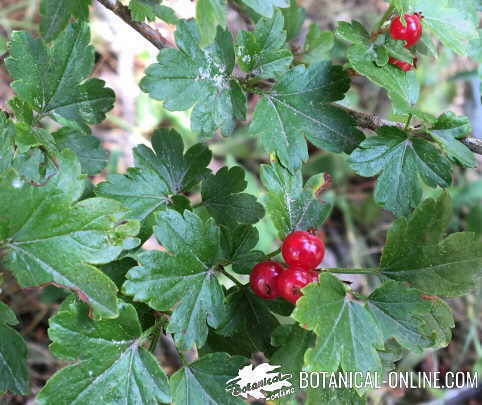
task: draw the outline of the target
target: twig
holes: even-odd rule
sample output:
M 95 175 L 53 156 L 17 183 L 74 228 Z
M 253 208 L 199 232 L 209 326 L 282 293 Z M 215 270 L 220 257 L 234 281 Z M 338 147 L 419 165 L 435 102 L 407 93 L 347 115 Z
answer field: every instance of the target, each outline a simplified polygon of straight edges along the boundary
M 386 120 L 376 115 L 357 111 L 351 109 L 337 104 L 337 107 L 342 109 L 352 116 L 355 120 L 357 125 L 361 128 L 369 129 L 374 131 L 383 126 L 394 126 L 404 130 L 405 126 L 403 123 Z M 459 140 L 473 152 L 482 155 L 482 139 L 471 136 L 468 136 Z M 429 137 L 427 132 L 416 127 L 411 127 L 408 129 L 414 136 Z
M 116 0 L 98 0 L 102 5 L 114 13 L 159 49 L 174 46 L 156 30 L 149 25 L 141 22 L 134 21 L 127 6 L 125 6 Z M 349 113 L 356 120 L 358 127 L 375 130 L 382 126 L 395 126 L 404 129 L 404 124 L 383 119 L 375 115 L 355 111 L 345 107 L 337 105 L 338 107 L 343 109 Z M 482 155 L 482 140 L 471 136 L 459 140 L 473 152 Z M 416 136 L 428 137 L 428 134 L 415 128 L 408 128 Z M 389 8 L 384 16 L 378 25 L 383 25 L 384 21 L 388 18 L 393 10 Z M 253 93 L 261 92 L 260 90 L 249 88 L 244 89 Z
M 373 268 L 319 268 L 318 270 L 321 272 L 325 272 L 341 274 L 368 274 L 373 275 L 382 273 L 380 268 L 375 268 L 371 267 Z
M 229 279 L 236 285 L 240 287 L 244 287 L 244 285 L 238 280 L 233 276 L 226 271 L 223 266 L 218 266 L 218 270 L 225 276 Z
M 116 0 L 98 0 L 103 6 L 110 10 L 144 37 L 149 41 L 156 47 L 160 49 L 168 47 L 173 47 L 173 45 L 156 30 L 149 25 L 142 22 L 138 22 L 133 20 L 128 7 L 120 3 Z
M 280 254 L 281 250 L 280 248 L 279 248 L 274 251 L 268 254 L 266 254 L 266 258 L 272 258 Z

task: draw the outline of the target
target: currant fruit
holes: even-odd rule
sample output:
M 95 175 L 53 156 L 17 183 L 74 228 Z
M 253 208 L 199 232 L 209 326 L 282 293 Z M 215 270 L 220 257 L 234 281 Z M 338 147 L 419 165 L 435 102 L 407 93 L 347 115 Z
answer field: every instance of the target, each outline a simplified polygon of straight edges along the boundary
M 273 299 L 279 297 L 276 282 L 277 277 L 285 270 L 279 263 L 272 261 L 266 261 L 257 264 L 253 268 L 250 275 L 250 286 L 254 293 L 258 296 L 265 299 Z
M 302 296 L 301 289 L 310 283 L 318 280 L 318 273 L 313 270 L 309 270 L 296 266 L 292 266 L 281 273 L 276 280 L 277 290 L 280 296 L 293 304 Z
M 284 241 L 281 249 L 282 255 L 286 263 L 291 266 L 298 266 L 307 269 L 313 269 L 320 264 L 324 256 L 324 250 L 325 252 L 324 243 L 319 238 L 305 231 L 295 231 L 288 235 Z
M 413 14 L 405 14 L 404 17 L 406 24 L 404 26 L 399 15 L 392 19 L 390 27 L 390 35 L 392 39 L 405 41 L 405 47 L 408 48 L 412 46 L 417 43 L 420 38 L 422 34 L 421 16 L 417 13 Z
M 410 64 L 406 62 L 395 59 L 390 57 L 388 63 L 398 67 L 400 69 L 405 72 L 406 72 L 412 69 L 413 66 Z

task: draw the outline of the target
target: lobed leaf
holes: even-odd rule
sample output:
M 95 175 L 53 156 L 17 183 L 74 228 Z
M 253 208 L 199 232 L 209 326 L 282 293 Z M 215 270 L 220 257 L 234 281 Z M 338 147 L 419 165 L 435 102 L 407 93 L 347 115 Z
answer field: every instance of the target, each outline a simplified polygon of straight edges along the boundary
M 24 339 L 18 332 L 11 327 L 18 323 L 17 319 L 13 311 L 7 305 L 0 301 L 0 394 L 9 391 L 18 395 L 26 395 L 28 391 L 27 349 Z
M 453 320 L 451 314 L 440 324 L 433 316 L 433 304 L 431 300 L 425 298 L 421 292 L 411 288 L 407 288 L 396 282 L 389 281 L 371 293 L 367 302 L 367 307 L 374 317 L 383 333 L 385 341 L 394 337 L 401 345 L 414 352 L 421 352 L 426 348 L 433 347 L 437 342 L 444 340 L 447 328 L 450 335 L 450 327 L 453 327 Z
M 95 124 L 101 122 L 105 117 L 105 113 L 112 108 L 115 96 L 112 90 L 104 87 L 105 83 L 101 80 L 93 78 L 87 79 L 94 67 L 94 48 L 89 45 L 90 35 L 88 23 L 77 22 L 68 26 L 48 48 L 41 39 L 35 39 L 29 34 L 25 32 L 13 32 L 10 48 L 10 57 L 6 59 L 5 63 L 10 74 L 14 80 L 11 85 L 19 100 L 26 103 L 41 116 L 49 115 L 63 125 L 67 125 L 85 132 L 89 131 L 88 124 Z
M 292 315 L 299 323 L 305 325 L 308 330 L 312 330 L 317 336 L 316 344 L 305 353 L 305 365 L 310 370 L 336 372 L 340 366 L 344 371 L 375 372 L 381 372 L 382 366 L 377 349 L 384 349 L 383 335 L 377 323 L 369 311 L 363 306 L 351 300 L 346 294 L 344 284 L 331 274 L 325 272 L 319 276 L 319 282 L 310 284 L 303 289 L 303 295 L 299 300 Z
M 196 20 L 200 33 L 200 45 L 203 47 L 215 41 L 217 30 L 217 26 L 220 26 L 225 29 L 226 27 L 226 0 L 199 0 L 196 4 Z
M 259 240 L 259 234 L 258 229 L 253 226 L 240 224 L 234 227 L 223 226 L 221 229 L 221 244 L 223 251 L 223 259 L 232 265 L 232 269 L 237 273 L 244 274 L 249 274 L 252 268 L 265 257 L 264 253 L 258 250 L 254 250 Z
M 269 93 L 264 93 L 261 100 L 257 103 L 250 129 L 250 133 L 260 136 L 261 143 L 267 152 L 275 152 L 283 165 L 291 171 L 297 170 L 308 157 L 307 148 L 305 137 L 316 146 L 337 153 L 345 152 L 350 153 L 360 142 L 363 138 L 363 134 L 356 128 L 353 118 L 344 111 L 328 103 L 342 99 L 349 86 L 349 79 L 346 73 L 338 66 L 333 66 L 327 62 L 322 62 L 306 67 L 300 65 L 290 70 L 282 76 Z
M 142 22 L 146 20 L 150 22 L 154 21 L 156 17 L 161 19 L 165 21 L 170 24 L 175 24 L 179 21 L 173 9 L 169 7 L 161 5 L 162 0 L 130 0 L 128 7 L 129 7 L 131 14 L 132 18 L 136 21 L 140 21 Z
M 264 300 L 256 296 L 247 288 L 243 288 L 233 287 L 228 293 L 226 300 L 226 311 L 225 320 L 215 332 L 215 333 L 224 337 L 232 337 L 236 339 L 244 340 L 250 351 L 247 355 L 258 352 L 263 352 L 268 357 L 273 351 L 271 344 L 271 337 L 275 328 L 279 326 L 279 322 L 270 311 Z
M 475 167 L 476 163 L 474 155 L 467 147 L 458 140 L 470 134 L 472 130 L 469 119 L 466 117 L 458 117 L 451 113 L 443 113 L 437 120 L 429 131 L 430 135 L 439 143 L 451 160 L 465 167 Z
M 156 238 L 169 253 L 157 251 L 145 251 L 138 255 L 139 266 L 132 269 L 127 273 L 127 280 L 122 287 L 125 293 L 133 296 L 135 300 L 145 302 L 154 310 L 165 311 L 174 308 L 167 330 L 175 335 L 175 340 L 178 347 L 183 350 L 189 349 L 195 344 L 200 347 L 205 343 L 208 333 L 208 324 L 215 328 L 221 324 L 224 314 L 224 293 L 215 276 L 213 267 L 219 254 L 219 229 L 211 219 L 204 223 L 198 216 L 186 210 L 183 216 L 175 211 L 168 209 L 157 214 L 156 218 L 157 224 L 154 229 Z
M 413 71 L 405 72 L 394 66 L 389 64 L 380 67 L 373 63 L 375 53 L 371 46 L 363 45 L 353 45 L 348 49 L 347 54 L 348 59 L 352 67 L 359 73 L 365 76 L 378 85 L 386 90 L 396 113 L 404 114 L 411 113 L 424 117 L 424 115 L 414 108 L 419 96 L 420 86 Z
M 235 377 L 240 369 L 247 363 L 247 359 L 239 356 L 232 357 L 225 353 L 214 353 L 203 356 L 195 362 L 178 370 L 170 379 L 170 383 L 173 401 L 177 405 L 240 405 L 245 403 L 240 399 L 233 396 L 225 389 L 227 381 Z
M 199 48 L 200 34 L 194 21 L 181 21 L 177 26 L 175 36 L 178 49 L 164 49 L 159 53 L 158 62 L 148 67 L 146 74 L 140 83 L 141 88 L 153 98 L 164 101 L 164 107 L 171 111 L 182 111 L 193 107 L 191 118 L 191 127 L 193 131 L 209 135 L 219 127 L 223 135 L 230 135 L 233 131 L 237 119 L 243 120 L 246 112 L 246 99 L 237 81 L 232 80 L 230 76 L 234 67 L 234 52 L 231 35 L 218 27 L 215 43 L 204 49 Z
M 287 35 L 284 29 L 284 18 L 281 11 L 276 10 L 272 19 L 262 18 L 257 22 L 254 32 L 250 32 L 242 31 L 238 34 L 235 47 L 237 61 L 241 69 L 245 72 L 249 72 L 260 78 L 276 78 L 287 71 L 293 59 L 291 52 L 285 45 Z
M 414 11 L 421 12 L 423 16 L 422 24 L 425 30 L 426 28 L 441 41 L 444 45 L 460 55 L 467 55 L 469 47 L 468 42 L 478 38 L 477 28 L 472 16 L 469 17 L 465 10 L 458 5 L 450 5 L 447 0 L 415 0 L 410 4 L 409 9 Z
M 112 281 L 93 265 L 107 263 L 115 259 L 125 247 L 130 246 L 139 227 L 137 221 L 124 221 L 127 211 L 116 201 L 100 198 L 93 198 L 77 202 L 83 189 L 80 165 L 72 152 L 65 150 L 59 157 L 58 173 L 42 187 L 37 187 L 24 183 L 13 170 L 7 170 L 0 178 L 0 237 L 7 252 L 3 260 L 5 266 L 11 270 L 22 287 L 36 286 L 48 283 L 56 283 L 75 291 L 92 306 L 95 316 L 109 318 L 117 316 L 116 287 Z
M 56 372 L 38 394 L 36 398 L 39 404 L 70 404 L 117 403 L 151 405 L 170 402 L 169 386 L 166 375 L 153 355 L 142 347 L 142 330 L 136 310 L 131 304 L 119 303 L 119 317 L 111 320 L 94 321 L 88 317 L 88 307 L 69 296 L 61 306 L 57 314 L 50 319 L 49 336 L 53 342 L 50 347 L 53 354 L 64 360 L 75 360 L 77 362 Z
M 293 174 L 278 164 L 261 165 L 261 179 L 267 191 L 264 201 L 267 211 L 278 232 L 279 237 L 282 241 L 285 236 L 295 230 L 307 230 L 311 228 L 320 228 L 330 213 L 332 207 L 330 203 L 321 200 L 320 193 L 326 185 L 326 180 L 325 175 L 321 173 L 310 178 L 304 186 L 301 171 L 298 171 Z
M 381 273 L 391 279 L 407 283 L 426 294 L 453 297 L 464 294 L 474 288 L 482 273 L 482 243 L 473 233 L 467 232 L 454 233 L 442 239 L 451 217 L 451 203 L 448 194 L 444 193 L 436 199 L 427 199 L 419 206 L 409 218 L 400 218 L 390 228 L 381 261 Z
M 59 2 L 58 0 L 41 0 L 40 5 L 40 32 L 45 41 L 50 41 L 56 38 L 67 26 L 69 21 L 72 16 L 83 20 L 87 20 L 89 15 L 89 7 L 91 3 L 91 0 L 63 0 Z
M 202 203 L 213 217 L 218 224 L 232 224 L 238 222 L 245 224 L 252 224 L 258 222 L 264 215 L 264 209 L 262 205 L 256 201 L 256 196 L 241 192 L 247 187 L 244 170 L 240 166 L 236 166 L 229 169 L 226 167 L 221 168 L 216 174 L 208 174 L 203 181 L 201 189 Z
M 85 135 L 78 131 L 68 128 L 63 128 L 53 134 L 55 141 L 57 147 L 62 150 L 67 148 L 76 153 L 81 165 L 82 173 L 92 176 L 102 171 L 106 166 L 108 162 L 108 152 L 100 146 L 100 140 L 93 136 Z
M 182 138 L 175 130 L 159 129 L 151 139 L 153 150 L 143 145 L 137 146 L 134 150 L 134 159 L 136 168 L 129 168 L 126 175 L 116 174 L 109 175 L 107 181 L 99 184 L 96 190 L 97 195 L 118 200 L 130 210 L 130 217 L 143 221 L 149 218 L 148 222 L 153 222 L 153 214 L 165 208 L 170 201 L 172 195 L 188 191 L 210 172 L 207 166 L 211 159 L 211 153 L 205 145 L 197 144 L 188 149 L 185 153 Z
M 367 177 L 379 175 L 375 190 L 375 200 L 386 209 L 391 211 L 397 216 L 406 215 L 420 202 L 422 195 L 421 180 L 430 187 L 448 187 L 451 182 L 451 175 L 452 169 L 450 163 L 430 141 L 421 138 L 409 137 L 405 132 L 395 127 L 382 127 L 377 130 L 377 136 L 367 138 L 350 156 L 349 162 L 351 167 L 357 174 Z

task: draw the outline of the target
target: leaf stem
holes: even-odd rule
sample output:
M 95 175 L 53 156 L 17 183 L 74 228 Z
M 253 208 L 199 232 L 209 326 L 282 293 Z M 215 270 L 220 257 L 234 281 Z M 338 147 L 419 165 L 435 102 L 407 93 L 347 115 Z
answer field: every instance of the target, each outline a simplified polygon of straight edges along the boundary
M 225 270 L 223 266 L 218 266 L 218 270 L 229 279 L 238 286 L 243 287 L 245 286 L 238 280 L 233 276 Z
M 266 255 L 266 258 L 272 258 L 280 254 L 281 250 L 281 248 L 279 248 L 274 251 Z
M 320 268 L 319 270 L 322 272 L 336 273 L 345 274 L 379 274 L 381 270 L 380 268 Z
M 411 113 L 409 113 L 404 129 L 406 132 L 410 127 L 410 123 L 413 116 L 413 114 Z
M 98 2 L 118 16 L 122 20 L 129 25 L 150 42 L 158 49 L 168 48 L 173 46 L 166 38 L 161 35 L 161 33 L 149 25 L 142 22 L 136 21 L 132 18 L 129 8 L 116 0 L 98 0 Z
M 376 37 L 380 31 L 383 25 L 386 21 L 391 15 L 393 13 L 394 7 L 391 3 L 390 5 L 380 20 L 376 25 L 371 35 L 372 40 L 376 39 Z
M 158 320 L 156 320 L 156 322 L 152 330 L 151 336 L 151 340 L 149 346 L 149 351 L 153 354 L 156 348 L 160 337 L 162 324 L 163 323 Z

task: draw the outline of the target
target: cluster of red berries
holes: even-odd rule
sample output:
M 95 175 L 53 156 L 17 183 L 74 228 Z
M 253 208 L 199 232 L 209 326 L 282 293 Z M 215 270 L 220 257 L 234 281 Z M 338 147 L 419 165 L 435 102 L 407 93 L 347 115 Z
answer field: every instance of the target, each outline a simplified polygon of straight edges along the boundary
M 391 22 L 389 32 L 392 39 L 405 41 L 404 48 L 409 48 L 418 42 L 422 34 L 422 30 L 421 19 L 423 18 L 418 12 L 413 14 L 404 14 L 405 26 L 402 22 L 400 16 L 394 17 Z M 399 68 L 403 71 L 406 72 L 412 69 L 413 65 L 409 63 L 390 57 L 389 59 L 389 63 Z
M 318 272 L 314 270 L 321 262 L 324 256 L 325 251 L 324 244 L 319 238 L 309 232 L 301 231 L 295 231 L 288 235 L 283 242 L 281 249 L 281 253 L 288 267 L 285 269 L 280 263 L 273 261 L 267 261 L 259 263 L 253 268 L 250 277 L 250 285 L 254 293 L 258 296 L 265 299 L 272 299 L 281 297 L 294 304 L 300 298 L 302 294 L 300 290 L 309 283 L 318 281 Z

